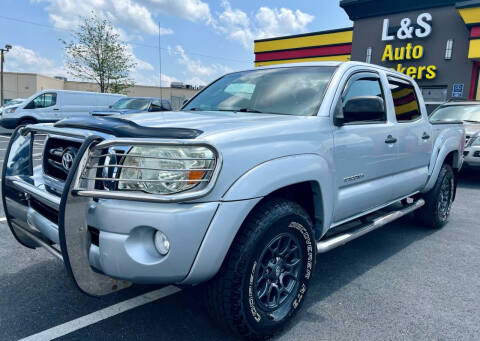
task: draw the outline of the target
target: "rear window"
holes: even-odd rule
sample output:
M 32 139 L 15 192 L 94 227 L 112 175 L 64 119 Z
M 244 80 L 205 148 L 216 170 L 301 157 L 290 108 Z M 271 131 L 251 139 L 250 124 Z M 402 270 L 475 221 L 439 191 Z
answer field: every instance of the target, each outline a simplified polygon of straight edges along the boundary
M 406 82 L 389 79 L 389 84 L 393 99 L 395 109 L 395 113 L 397 122 L 402 123 L 409 122 L 417 120 L 421 118 L 421 113 L 417 97 L 415 91 L 414 87 Z

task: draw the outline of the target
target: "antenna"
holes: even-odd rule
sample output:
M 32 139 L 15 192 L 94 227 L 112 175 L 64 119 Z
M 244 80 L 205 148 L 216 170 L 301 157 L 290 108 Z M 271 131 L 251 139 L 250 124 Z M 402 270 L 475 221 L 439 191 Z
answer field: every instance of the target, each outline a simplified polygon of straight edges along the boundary
M 160 85 L 159 83 L 160 89 L 160 97 L 161 101 L 160 102 L 162 107 L 163 107 L 162 80 L 162 64 L 161 45 L 161 31 L 160 20 L 158 23 L 159 34 L 158 32 L 158 44 L 159 62 L 159 75 Z

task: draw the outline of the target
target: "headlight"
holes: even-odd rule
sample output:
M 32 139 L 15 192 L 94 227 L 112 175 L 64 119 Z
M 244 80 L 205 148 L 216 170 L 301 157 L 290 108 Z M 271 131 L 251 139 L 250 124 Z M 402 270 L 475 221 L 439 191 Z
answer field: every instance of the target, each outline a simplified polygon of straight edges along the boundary
M 10 107 L 12 108 L 7 108 L 3 110 L 3 114 L 15 113 L 14 112 L 16 111 L 17 107 Z
M 480 146 L 480 136 L 475 136 L 477 137 L 473 137 L 471 143 L 470 141 L 470 146 Z
M 134 190 L 147 192 L 153 194 L 172 194 L 188 190 L 201 185 L 207 184 L 215 167 L 215 156 L 212 150 L 206 147 L 198 146 L 139 146 L 131 148 L 129 152 L 124 156 L 119 176 L 118 190 Z

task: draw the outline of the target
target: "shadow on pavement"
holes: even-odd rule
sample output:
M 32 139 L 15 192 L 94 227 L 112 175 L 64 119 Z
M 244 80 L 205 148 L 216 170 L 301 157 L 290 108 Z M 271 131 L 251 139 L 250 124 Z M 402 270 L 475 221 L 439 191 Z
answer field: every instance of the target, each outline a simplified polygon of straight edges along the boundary
M 458 185 L 461 187 L 469 188 L 474 189 L 480 189 L 480 168 L 478 169 L 462 169 L 459 175 L 458 180 Z
M 345 245 L 317 257 L 316 271 L 305 303 L 302 309 L 292 322 L 291 327 L 301 321 L 310 321 L 318 324 L 325 320 L 323 316 L 308 311 L 309 306 L 316 304 L 337 291 L 357 278 L 415 242 L 427 237 L 435 231 L 420 225 L 415 221 L 412 214 L 383 227 Z

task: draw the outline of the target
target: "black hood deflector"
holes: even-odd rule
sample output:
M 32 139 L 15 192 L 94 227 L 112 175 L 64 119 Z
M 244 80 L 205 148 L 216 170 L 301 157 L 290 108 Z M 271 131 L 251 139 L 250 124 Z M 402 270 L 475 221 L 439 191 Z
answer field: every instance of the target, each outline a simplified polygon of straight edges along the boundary
M 194 139 L 203 133 L 203 131 L 194 129 L 167 127 L 149 127 L 141 126 L 129 120 L 116 117 L 97 117 L 88 116 L 84 117 L 77 117 L 64 119 L 54 124 L 54 126 L 60 128 L 71 128 L 91 130 L 108 134 L 123 138 L 154 138 L 177 139 Z

